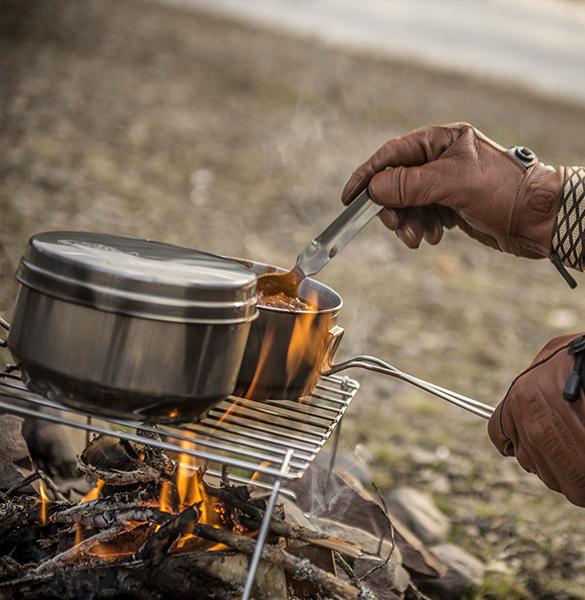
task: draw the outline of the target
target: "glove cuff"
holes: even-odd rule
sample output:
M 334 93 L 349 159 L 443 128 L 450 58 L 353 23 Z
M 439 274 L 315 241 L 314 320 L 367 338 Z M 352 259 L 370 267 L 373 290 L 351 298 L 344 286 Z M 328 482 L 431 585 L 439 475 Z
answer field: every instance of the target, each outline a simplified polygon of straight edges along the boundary
M 585 167 L 567 167 L 565 171 L 565 177 L 563 191 L 552 239 L 552 252 L 564 265 L 581 271 L 585 270 L 584 244 L 585 238 Z

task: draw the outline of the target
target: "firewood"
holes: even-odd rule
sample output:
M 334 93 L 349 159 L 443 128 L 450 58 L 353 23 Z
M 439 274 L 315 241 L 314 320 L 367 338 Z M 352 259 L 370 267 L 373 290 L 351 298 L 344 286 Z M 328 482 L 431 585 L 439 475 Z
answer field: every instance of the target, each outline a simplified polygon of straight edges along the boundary
M 103 470 L 78 460 L 77 466 L 84 476 L 89 482 L 94 484 L 99 480 L 103 480 L 107 485 L 116 486 L 124 486 L 139 483 L 161 482 L 165 480 L 170 480 L 166 474 L 160 472 L 146 464 L 141 464 L 139 469 L 128 471 L 114 470 L 116 469 L 107 470 Z
M 137 556 L 140 558 L 148 557 L 156 564 L 161 562 L 174 541 L 181 535 L 192 529 L 200 516 L 199 510 L 197 505 L 193 505 L 169 520 L 155 533 L 151 536 L 140 550 Z
M 311 582 L 318 586 L 326 593 L 341 600 L 375 600 L 374 596 L 366 589 L 359 589 L 341 580 L 332 574 L 317 567 L 308 560 L 295 557 L 280 547 L 266 544 L 262 551 L 262 559 L 281 567 L 294 578 Z M 253 539 L 233 533 L 225 529 L 216 528 L 202 524 L 196 524 L 192 532 L 200 537 L 224 544 L 236 550 L 250 555 L 254 553 L 256 543 Z
M 82 505 L 68 510 L 53 514 L 49 520 L 54 523 L 61 523 L 74 524 L 101 529 L 111 527 L 115 525 L 122 525 L 133 522 L 146 522 L 158 524 L 166 523 L 172 516 L 155 508 L 149 507 L 142 507 L 134 505 L 130 506 L 123 506 L 113 510 L 89 511 L 78 510 L 84 506 Z
M 42 563 L 37 567 L 31 571 L 31 575 L 42 575 L 64 567 L 79 560 L 83 556 L 89 553 L 91 549 L 100 544 L 114 540 L 123 532 L 130 529 L 125 526 L 117 525 L 88 538 L 50 559 Z
M 61 510 L 53 511 L 48 522 L 55 523 L 78 524 L 98 528 L 111 527 L 117 523 L 122 524 L 129 521 L 143 521 L 162 524 L 172 517 L 167 513 L 161 512 L 156 505 L 157 500 L 153 490 L 147 489 L 131 492 L 117 492 L 106 497 L 74 505 L 64 506 Z
M 321 532 L 312 531 L 297 525 L 289 525 L 283 520 L 276 516 L 272 516 L 270 523 L 270 533 L 288 539 L 296 539 L 326 549 L 340 552 L 353 558 L 358 558 L 364 555 L 359 546 Z M 252 518 L 252 523 L 258 528 L 264 516 L 264 510 L 246 498 L 247 490 L 243 487 L 216 488 L 204 483 L 207 494 L 213 495 L 222 500 L 229 506 L 234 506 Z

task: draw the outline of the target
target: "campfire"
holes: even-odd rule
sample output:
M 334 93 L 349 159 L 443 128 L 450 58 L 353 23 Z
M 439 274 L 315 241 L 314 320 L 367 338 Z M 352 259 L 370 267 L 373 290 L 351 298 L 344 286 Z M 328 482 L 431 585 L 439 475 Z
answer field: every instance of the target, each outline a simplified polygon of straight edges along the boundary
M 197 465 L 191 454 L 185 453 L 174 456 L 150 446 L 127 442 L 110 435 L 98 435 L 91 440 L 79 458 L 79 469 L 94 486 L 77 502 L 66 499 L 50 478 L 38 470 L 5 493 L 0 517 L 0 544 L 2 563 L 0 593 L 13 598 L 76 597 L 84 585 L 101 582 L 105 597 L 127 594 L 149 598 L 174 588 L 174 597 L 180 597 L 189 589 L 206 589 L 210 597 L 237 598 L 242 591 L 234 583 L 230 569 L 235 568 L 227 558 L 252 556 L 258 531 L 266 510 L 265 498 L 252 492 L 249 486 L 232 484 L 227 468 L 215 483 L 206 482 L 205 466 Z M 380 566 L 386 558 L 372 555 L 358 543 L 291 521 L 281 504 L 270 520 L 268 541 L 262 552 L 265 573 L 262 578 L 265 589 L 255 591 L 259 598 L 287 597 L 296 587 L 310 594 L 323 593 L 335 598 L 375 598 L 354 578 L 353 582 L 338 577 L 333 557 L 338 556 L 347 572 L 352 572 L 348 561 L 369 558 Z M 37 485 L 38 495 L 26 491 L 31 484 Z M 280 596 L 272 596 L 275 586 L 282 588 Z M 267 583 L 266 571 L 271 570 L 273 582 Z M 185 449 L 192 449 L 194 443 L 182 442 Z M 221 596 L 211 595 L 212 588 Z
M 0 495 L 0 598 L 75 598 L 89 594 L 91 598 L 202 598 L 277 600 L 320 597 L 353 600 L 421 598 L 402 564 L 425 576 L 438 577 L 444 567 L 404 530 L 355 482 L 328 469 L 319 471 L 320 490 L 315 492 L 305 475 L 338 425 L 360 385 L 339 375 L 321 376 L 321 365 L 327 364 L 341 338 L 342 331 L 335 323 L 337 308 L 334 291 L 321 292 L 330 297 L 330 309 L 293 313 L 268 311 L 252 324 L 248 357 L 239 373 L 237 394 L 219 402 L 188 424 L 123 421 L 116 413 L 91 420 L 95 410 L 61 404 L 26 388 L 16 367 L 0 371 L 0 410 L 93 432 L 79 456 L 77 467 L 90 491 L 76 497 L 38 469 Z M 334 505 L 340 497 L 350 498 L 354 508 L 334 509 L 316 519 L 289 499 L 296 497 L 301 505 L 316 492 L 324 504 Z M 308 305 L 319 306 L 317 291 L 307 296 Z M 351 521 L 365 514 L 370 516 L 356 528 Z

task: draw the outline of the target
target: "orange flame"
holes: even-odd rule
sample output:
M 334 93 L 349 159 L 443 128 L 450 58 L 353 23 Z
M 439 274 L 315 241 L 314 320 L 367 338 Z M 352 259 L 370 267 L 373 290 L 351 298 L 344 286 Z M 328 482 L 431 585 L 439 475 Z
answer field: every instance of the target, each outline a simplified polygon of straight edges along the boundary
M 105 484 L 104 480 L 99 479 L 97 482 L 95 487 L 93 488 L 86 494 L 81 498 L 80 503 L 84 503 L 98 499 Z
M 265 364 L 270 354 L 271 347 L 275 337 L 275 329 L 273 325 L 272 327 L 267 327 L 262 343 L 255 372 L 251 383 L 245 395 L 246 398 L 252 398 L 257 386 Z M 229 409 L 225 415 L 229 414 Z
M 287 378 L 287 387 L 291 383 L 301 368 L 315 365 L 316 369 L 321 366 L 316 364 L 319 355 L 321 338 L 325 331 L 327 324 L 327 320 L 323 319 L 316 330 L 313 323 L 319 314 L 315 311 L 302 313 L 297 316 L 289 343 L 287 354 L 286 366 Z M 308 303 L 313 306 L 318 306 L 318 294 L 315 289 L 308 300 Z
M 41 523 L 43 526 L 47 524 L 47 506 L 49 499 L 46 493 L 44 483 L 42 480 L 39 482 L 39 486 L 41 499 L 40 515 Z
M 82 531 L 81 527 L 79 523 L 75 523 L 74 525 L 75 535 L 74 541 L 74 545 L 77 545 L 83 541 Z
M 261 476 L 261 472 L 259 471 L 255 471 L 250 480 L 252 482 L 256 481 Z M 261 467 L 267 467 L 271 465 L 271 461 L 265 460 L 263 460 L 260 464 Z
M 161 486 L 160 498 L 159 503 L 159 507 L 162 512 L 173 513 L 173 511 L 170 500 L 170 495 L 171 485 L 169 481 L 164 481 Z
M 196 469 L 196 459 L 192 455 L 182 452 L 179 456 L 179 462 L 176 485 L 180 504 L 180 509 L 183 510 L 197 503 L 201 503 L 200 510 L 200 521 L 205 523 L 207 518 L 206 495 L 201 480 L 201 475 Z M 195 450 L 195 444 L 183 441 L 180 444 L 183 449 Z

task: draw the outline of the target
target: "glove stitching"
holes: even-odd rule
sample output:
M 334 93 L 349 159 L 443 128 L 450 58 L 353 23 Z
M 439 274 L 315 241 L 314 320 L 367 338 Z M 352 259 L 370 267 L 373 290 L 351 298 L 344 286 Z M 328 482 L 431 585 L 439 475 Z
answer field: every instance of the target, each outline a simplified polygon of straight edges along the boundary
M 576 338 L 572 338 L 552 353 L 531 365 L 521 373 L 514 378 L 507 391 L 500 405 L 499 418 L 500 431 L 507 442 L 512 443 L 512 441 L 505 431 L 503 424 L 503 416 L 505 403 L 506 403 L 510 396 L 510 392 L 518 380 L 525 375 L 529 373 L 534 369 L 548 362 L 549 361 L 562 351 L 567 349 L 571 343 Z

